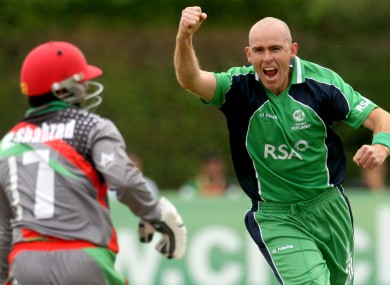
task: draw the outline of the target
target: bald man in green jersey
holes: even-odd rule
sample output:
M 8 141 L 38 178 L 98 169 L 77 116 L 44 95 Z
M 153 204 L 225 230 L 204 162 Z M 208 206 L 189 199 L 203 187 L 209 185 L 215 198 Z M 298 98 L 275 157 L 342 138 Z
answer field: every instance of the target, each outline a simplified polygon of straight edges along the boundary
M 227 120 L 233 162 L 240 185 L 251 200 L 252 204 L 245 217 L 245 223 L 249 233 L 269 264 L 280 284 L 307 284 L 330 285 L 353 284 L 353 261 L 354 249 L 352 212 L 342 186 L 345 177 L 346 161 L 341 140 L 331 127 L 334 122 L 342 121 L 355 128 L 363 126 L 373 131 L 372 145 L 363 145 L 357 152 L 353 159 L 356 164 L 367 169 L 381 166 L 389 154 L 390 142 L 390 115 L 368 99 L 362 96 L 333 71 L 297 57 L 298 44 L 293 42 L 287 24 L 278 19 L 267 17 L 254 24 L 249 33 L 249 46 L 245 48 L 249 66 L 234 67 L 225 72 L 215 73 L 201 70 L 192 43 L 193 35 L 208 16 L 198 7 L 188 7 L 182 11 L 176 42 L 174 63 L 178 80 L 181 86 L 201 98 L 204 103 L 217 107 L 223 112 Z

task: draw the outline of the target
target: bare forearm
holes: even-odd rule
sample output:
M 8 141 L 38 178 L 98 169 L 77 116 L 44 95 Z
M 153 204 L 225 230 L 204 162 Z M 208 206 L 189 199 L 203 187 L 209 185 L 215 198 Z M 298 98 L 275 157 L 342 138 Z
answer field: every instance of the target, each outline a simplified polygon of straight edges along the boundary
M 181 86 L 186 89 L 191 90 L 193 85 L 196 84 L 196 80 L 200 77 L 200 68 L 199 63 L 192 45 L 192 38 L 186 39 L 182 39 L 178 37 L 176 40 L 176 45 L 174 57 L 174 63 L 177 79 Z
M 213 98 L 216 87 L 216 80 L 213 73 L 201 70 L 192 42 L 193 36 L 207 16 L 205 13 L 203 13 L 200 7 L 188 7 L 183 10 L 176 39 L 176 45 L 174 57 L 174 64 L 178 81 L 182 87 L 203 99 L 210 102 Z
M 214 76 L 211 72 L 201 70 L 195 51 L 193 47 L 191 38 L 189 39 L 181 39 L 178 37 L 176 41 L 176 46 L 174 58 L 174 62 L 176 73 L 177 79 L 182 87 L 203 99 L 209 101 L 211 101 L 213 98 L 216 86 L 216 80 Z
M 373 131 L 374 134 L 380 132 L 385 132 L 390 133 L 390 114 L 386 111 L 380 108 L 375 108 L 371 113 L 367 119 L 363 124 L 365 127 Z

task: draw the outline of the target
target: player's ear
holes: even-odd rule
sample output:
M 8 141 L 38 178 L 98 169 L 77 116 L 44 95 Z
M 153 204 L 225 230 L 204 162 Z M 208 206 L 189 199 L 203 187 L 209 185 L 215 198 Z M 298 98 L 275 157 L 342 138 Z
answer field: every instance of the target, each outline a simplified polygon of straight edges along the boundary
M 252 63 L 251 56 L 251 52 L 250 47 L 245 47 L 245 52 L 247 56 L 247 59 L 249 63 Z
M 294 44 L 293 42 L 290 48 L 291 52 L 290 58 L 292 59 L 297 55 L 298 49 L 298 45 L 295 41 Z

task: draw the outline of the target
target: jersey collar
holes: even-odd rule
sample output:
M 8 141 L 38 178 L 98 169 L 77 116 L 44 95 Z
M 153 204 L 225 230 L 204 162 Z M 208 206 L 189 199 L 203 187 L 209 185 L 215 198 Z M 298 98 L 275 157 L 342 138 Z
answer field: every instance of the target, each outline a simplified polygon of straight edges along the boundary
M 61 101 L 58 101 L 56 100 L 42 106 L 28 109 L 26 113 L 26 117 L 30 117 L 35 115 L 39 115 L 47 113 L 64 109 L 68 108 L 70 105 L 69 103 Z
M 291 81 L 291 84 L 299 84 L 305 82 L 305 72 L 304 67 L 301 60 L 298 56 L 295 56 L 293 60 L 291 60 L 290 66 L 292 66 L 293 70 Z

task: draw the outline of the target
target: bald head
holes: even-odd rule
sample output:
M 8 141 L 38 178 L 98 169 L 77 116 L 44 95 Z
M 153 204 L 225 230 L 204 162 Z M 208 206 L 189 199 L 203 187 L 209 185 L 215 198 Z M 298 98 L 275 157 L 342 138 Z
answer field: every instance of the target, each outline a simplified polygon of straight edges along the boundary
M 245 48 L 248 60 L 252 65 L 264 86 L 277 95 L 281 94 L 288 86 L 291 74 L 290 63 L 295 57 L 297 55 L 298 47 L 298 43 L 292 43 L 292 38 L 289 28 L 286 23 L 278 19 L 270 17 L 267 17 L 254 24 L 249 33 L 249 46 Z
M 286 43 L 290 45 L 292 43 L 292 39 L 289 27 L 286 23 L 276 18 L 271 17 L 267 17 L 262 19 L 253 25 L 249 33 L 249 42 L 250 46 L 253 40 L 258 37 L 267 37 L 268 35 L 272 35 L 278 34 Z

